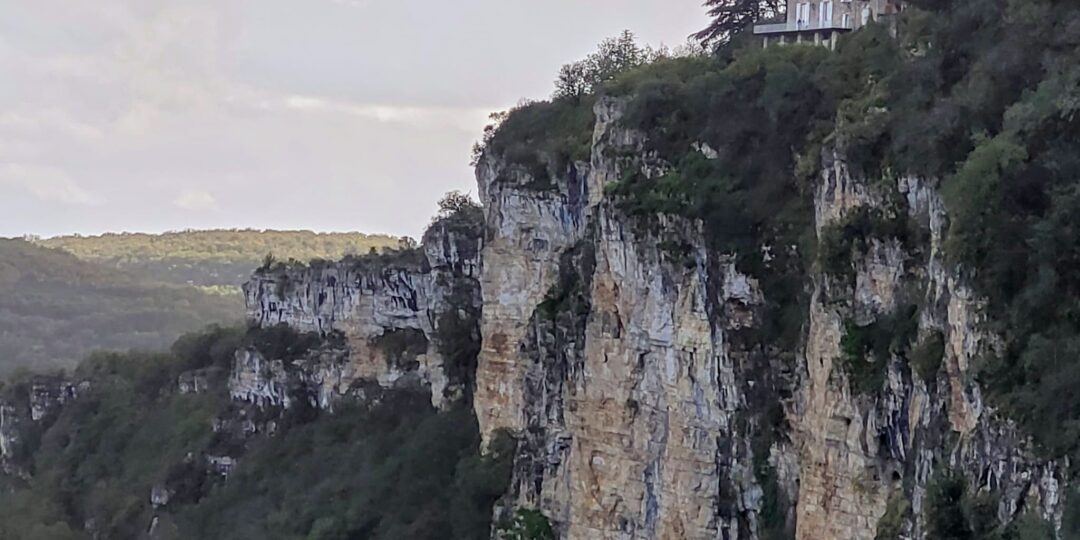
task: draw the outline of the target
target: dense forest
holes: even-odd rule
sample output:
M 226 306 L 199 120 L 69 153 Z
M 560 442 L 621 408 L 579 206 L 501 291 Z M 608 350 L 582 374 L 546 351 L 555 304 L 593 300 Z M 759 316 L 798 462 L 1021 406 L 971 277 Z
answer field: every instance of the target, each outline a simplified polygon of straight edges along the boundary
M 239 295 L 208 293 L 189 286 L 170 285 L 144 281 L 110 267 L 80 260 L 71 254 L 38 246 L 21 240 L 0 240 L 0 372 L 9 373 L 19 368 L 41 371 L 72 367 L 92 351 L 137 349 L 158 350 L 166 347 L 181 334 L 199 329 L 212 322 L 239 322 L 243 317 L 243 304 Z
M 362 255 L 374 250 L 411 245 L 411 241 L 405 238 L 357 233 L 317 233 L 308 231 L 242 230 L 173 231 L 159 235 L 130 233 L 108 234 L 97 236 L 66 236 L 34 240 L 38 244 L 67 251 L 82 259 L 106 264 L 148 280 L 174 284 L 213 287 L 237 287 L 249 278 L 253 269 L 261 265 L 269 254 L 282 261 L 293 259 L 305 262 L 314 259 L 336 260 L 349 255 Z
M 297 356 L 322 343 L 319 336 L 297 334 L 283 327 L 265 330 L 215 327 L 182 338 L 166 353 L 95 354 L 70 374 L 80 382 L 77 399 L 60 409 L 50 408 L 38 428 L 5 455 L 33 476 L 5 475 L 0 493 L 0 537 L 11 540 L 140 539 L 150 529 L 158 539 L 395 539 L 489 539 L 493 504 L 506 488 L 512 444 L 507 438 L 493 444 L 486 457 L 480 455 L 478 427 L 467 404 L 439 414 L 431 407 L 429 395 L 409 390 L 388 391 L 372 403 L 345 404 L 332 415 L 307 406 L 277 411 L 248 408 L 230 402 L 226 380 L 237 347 L 284 351 Z M 50 379 L 23 377 L 11 380 L 1 392 L 7 401 L 27 392 L 28 385 L 49 385 Z M 226 480 L 211 460 L 219 455 L 244 456 Z M 176 380 L 184 373 L 198 373 L 206 383 L 197 391 L 181 391 Z M 167 494 L 151 501 L 155 486 Z M 253 428 L 228 429 L 229 422 Z

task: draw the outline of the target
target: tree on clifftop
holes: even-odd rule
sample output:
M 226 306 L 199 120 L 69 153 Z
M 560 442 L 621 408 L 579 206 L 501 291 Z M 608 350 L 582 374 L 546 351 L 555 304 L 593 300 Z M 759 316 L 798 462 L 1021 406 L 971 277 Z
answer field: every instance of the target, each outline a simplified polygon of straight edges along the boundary
M 713 22 L 705 29 L 692 36 L 706 44 L 717 44 L 729 41 L 732 37 L 756 22 L 772 18 L 783 13 L 786 3 L 782 0 L 706 0 L 704 5 L 709 8 L 708 14 L 713 18 Z
M 606 39 L 599 44 L 598 49 L 583 60 L 563 66 L 556 81 L 556 90 L 554 94 L 555 99 L 580 97 L 592 93 L 602 84 L 612 80 L 619 74 L 651 62 L 666 54 L 665 50 L 655 50 L 647 46 L 638 45 L 636 36 L 630 30 L 625 30 L 619 36 Z

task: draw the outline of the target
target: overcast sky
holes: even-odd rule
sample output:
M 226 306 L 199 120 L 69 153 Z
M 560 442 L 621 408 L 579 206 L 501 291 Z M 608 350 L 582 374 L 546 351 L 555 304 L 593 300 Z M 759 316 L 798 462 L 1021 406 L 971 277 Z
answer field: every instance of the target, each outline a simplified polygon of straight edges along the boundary
M 677 45 L 706 22 L 699 0 L 457 0 L 0 0 L 0 236 L 41 235 L 229 227 L 347 230 L 417 235 L 429 220 L 439 196 L 452 189 L 476 192 L 468 154 L 491 111 L 506 109 L 523 97 L 546 98 L 559 65 L 583 57 L 603 38 L 631 28 L 647 43 Z

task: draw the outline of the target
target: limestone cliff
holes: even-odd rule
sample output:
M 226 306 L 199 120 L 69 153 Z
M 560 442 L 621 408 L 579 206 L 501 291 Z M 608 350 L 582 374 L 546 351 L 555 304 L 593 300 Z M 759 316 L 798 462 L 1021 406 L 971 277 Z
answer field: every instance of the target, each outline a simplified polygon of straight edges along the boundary
M 806 351 L 802 363 L 808 377 L 798 392 L 798 404 L 792 415 L 799 460 L 798 538 L 872 538 L 891 498 L 909 499 L 915 516 L 922 516 L 926 487 L 934 473 L 947 469 L 962 471 L 979 489 L 999 495 L 997 518 L 1007 524 L 1025 508 L 1060 526 L 1066 477 L 1063 464 L 1036 460 L 1033 445 L 1013 426 L 999 418 L 984 405 L 970 369 L 972 362 L 1001 344 L 987 329 L 984 304 L 945 264 L 942 243 L 948 213 L 931 182 L 916 177 L 863 181 L 851 177 L 842 159 L 828 154 L 815 202 L 819 235 L 864 208 L 886 209 L 889 197 L 899 195 L 899 205 L 884 211 L 905 213 L 894 218 L 908 220 L 930 240 L 923 249 L 908 248 L 897 238 L 873 239 L 865 253 L 852 253 L 854 275 L 841 279 L 821 273 L 815 275 Z M 858 362 L 887 362 L 884 391 L 875 396 L 858 396 L 840 366 L 846 323 L 865 328 L 880 322 L 897 325 L 894 315 L 908 307 L 920 343 L 942 339 L 942 366 L 924 379 L 893 353 L 882 359 L 857 358 Z M 923 523 L 913 518 L 904 527 L 913 538 L 921 538 Z
M 239 353 L 229 385 L 233 398 L 263 404 L 290 406 L 289 389 L 303 384 L 317 407 L 331 408 L 335 399 L 351 394 L 363 381 L 377 381 L 381 386 L 418 385 L 431 389 L 433 405 L 442 408 L 466 390 L 471 367 L 455 365 L 459 342 L 448 348 L 448 341 L 470 341 L 479 305 L 479 279 L 480 225 L 473 217 L 461 216 L 440 219 L 430 227 L 421 247 L 351 258 L 333 263 L 316 261 L 309 265 L 281 264 L 259 271 L 244 288 L 249 319 L 264 328 L 285 324 L 296 330 L 341 338 L 337 347 L 325 347 L 303 358 L 266 358 L 255 349 Z
M 340 339 L 297 358 L 271 358 L 254 349 L 238 354 L 229 387 L 235 400 L 289 408 L 298 386 L 312 405 L 330 409 L 338 398 L 402 384 L 430 388 L 436 407 L 468 395 L 487 444 L 503 429 L 518 441 L 511 485 L 496 513 L 504 524 L 522 510 L 539 511 L 562 539 L 830 539 L 927 538 L 927 494 L 938 477 L 958 473 L 971 493 L 988 501 L 999 525 L 1030 513 L 1061 529 L 1069 464 L 1040 458 L 1028 436 L 985 404 L 972 366 L 1004 345 L 990 329 L 987 304 L 944 257 L 948 211 L 933 179 L 910 176 L 861 177 L 848 169 L 842 137 L 830 138 L 788 174 L 807 177 L 804 196 L 805 228 L 746 247 L 718 248 L 705 222 L 672 213 L 628 211 L 616 189 L 629 178 L 662 183 L 677 165 L 666 160 L 628 113 L 633 99 L 600 96 L 588 116 L 596 120 L 582 154 L 578 134 L 556 124 L 524 133 L 516 145 L 489 141 L 476 166 L 483 217 L 467 234 L 437 222 L 418 250 L 397 255 L 264 270 L 245 289 L 251 319 L 267 328 L 279 324 Z M 463 361 L 449 360 L 461 345 L 448 343 L 447 313 L 463 328 L 479 331 Z M 682 166 L 698 167 L 724 158 L 708 143 L 691 140 Z
M 818 252 L 816 259 L 797 245 L 756 245 L 762 265 L 748 265 L 744 254 L 713 250 L 701 222 L 672 215 L 629 215 L 608 189 L 629 173 L 660 179 L 672 166 L 649 149 L 646 133 L 625 121 L 627 100 L 601 97 L 592 110 L 595 120 L 588 159 L 566 159 L 541 147 L 483 153 L 476 168 L 484 221 L 464 228 L 437 221 L 417 249 L 396 254 L 262 270 L 244 289 L 251 319 L 267 329 L 280 324 L 332 338 L 304 355 L 271 357 L 254 347 L 238 353 L 228 385 L 234 399 L 259 406 L 289 407 L 299 398 L 327 410 L 342 397 L 369 397 L 370 387 L 428 387 L 438 408 L 469 394 L 485 441 L 505 429 L 518 439 L 512 484 L 497 513 L 505 521 L 521 508 L 541 511 L 561 538 L 875 539 L 887 512 L 894 532 L 905 538 L 925 537 L 924 508 L 929 484 L 944 471 L 962 472 L 974 493 L 992 493 L 1001 524 L 1030 511 L 1060 527 L 1064 506 L 1067 465 L 1038 459 L 1027 437 L 984 404 L 970 366 L 1003 343 L 988 329 L 985 303 L 945 261 L 943 241 L 949 214 L 932 180 L 915 177 L 860 178 L 850 172 L 839 144 L 822 151 L 809 199 Z M 448 336 L 477 329 L 476 349 L 460 355 Z M 794 292 L 782 290 L 775 275 L 796 270 Z M 705 143 L 693 143 L 698 159 L 715 160 L 718 153 Z M 274 425 L 248 421 L 222 430 L 272 430 Z M 779 332 L 780 318 L 794 316 L 794 332 Z M 893 340 L 881 348 L 872 342 L 875 332 Z M 784 263 L 794 258 L 810 261 L 805 267 Z M 198 388 L 195 378 L 180 386 Z
M 551 181 L 539 183 L 536 170 L 516 165 L 512 157 L 490 153 L 482 158 L 477 174 L 489 229 L 481 261 L 483 347 L 478 367 L 475 407 L 484 434 L 508 427 L 521 439 L 509 507 L 540 508 L 564 538 L 763 538 L 785 529 L 799 539 L 874 539 L 891 500 L 911 501 L 902 518 L 905 536 L 922 538 L 922 504 L 930 478 L 945 469 L 964 472 L 975 490 L 998 494 L 997 519 L 1006 524 L 1026 508 L 1057 524 L 1061 521 L 1065 465 L 1037 460 L 1027 439 L 984 405 L 969 368 L 973 359 L 1000 343 L 986 329 L 984 304 L 944 262 L 941 243 L 948 214 L 932 182 L 919 178 L 859 179 L 848 172 L 841 150 L 824 152 L 812 207 L 819 237 L 860 211 L 879 211 L 910 223 L 911 233 L 927 242 L 883 236 L 846 255 L 851 275 L 833 276 L 819 265 L 804 277 L 809 297 L 800 344 L 790 350 L 764 338 L 770 290 L 739 269 L 737 256 L 710 251 L 697 223 L 663 215 L 646 224 L 621 212 L 604 190 L 631 169 L 658 178 L 667 165 L 643 149 L 644 134 L 620 123 L 624 103 L 604 98 L 596 105 L 591 160 L 565 163 L 540 154 Z M 845 333 L 877 324 L 896 324 L 903 310 L 915 326 L 915 343 L 943 340 L 941 366 L 925 381 L 896 354 L 886 357 L 881 391 L 859 393 L 845 371 Z M 705 158 L 711 160 L 709 147 L 697 145 Z M 874 363 L 868 355 L 846 361 Z
M 483 252 L 483 348 L 477 372 L 476 410 L 483 432 L 510 427 L 522 436 L 510 504 L 541 508 L 566 538 L 756 538 L 765 495 L 754 469 L 768 469 L 768 448 L 754 448 L 773 399 L 784 371 L 777 352 L 743 337 L 742 330 L 760 324 L 762 293 L 757 281 L 738 271 L 731 256 L 706 251 L 698 225 L 682 219 L 661 217 L 654 227 L 641 227 L 606 200 L 603 187 L 621 176 L 620 167 L 634 167 L 655 175 L 664 167 L 642 151 L 642 134 L 619 123 L 624 104 L 614 99 L 597 103 L 592 159 L 550 172 L 556 181 L 546 189 L 536 190 L 537 180 L 499 155 L 486 155 L 477 170 L 490 236 Z

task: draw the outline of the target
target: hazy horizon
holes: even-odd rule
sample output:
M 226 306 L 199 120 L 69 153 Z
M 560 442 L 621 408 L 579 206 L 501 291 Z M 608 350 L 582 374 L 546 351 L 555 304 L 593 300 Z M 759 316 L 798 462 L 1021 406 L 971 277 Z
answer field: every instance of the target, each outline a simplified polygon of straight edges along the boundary
M 505 110 L 524 98 L 547 98 L 559 66 L 587 55 L 600 40 L 630 28 L 644 43 L 678 45 L 708 22 L 699 1 L 600 0 L 595 2 L 475 0 L 449 5 L 420 5 L 372 0 L 262 0 L 194 1 L 178 6 L 159 1 L 107 0 L 91 5 L 70 0 L 14 1 L 0 22 L 0 65 L 8 80 L 0 94 L 0 237 L 40 236 L 242 228 L 419 236 L 446 190 L 476 191 L 468 156 L 491 111 Z
M 289 229 L 273 228 L 239 227 L 168 229 L 153 231 L 130 230 L 114 231 L 105 231 L 98 233 L 86 234 L 78 232 L 45 236 L 29 233 L 13 236 L 0 236 L 0 240 L 17 240 L 21 239 L 50 240 L 64 238 L 96 238 L 110 236 L 137 235 L 160 236 L 175 234 L 221 232 L 249 232 L 272 233 L 276 232 L 289 233 L 312 233 L 317 235 L 356 234 L 374 237 L 382 236 L 393 237 L 401 237 L 410 235 L 398 235 L 387 233 L 373 232 L 357 230 L 316 230 L 308 228 Z M 419 237 L 411 237 L 415 240 L 419 241 Z

